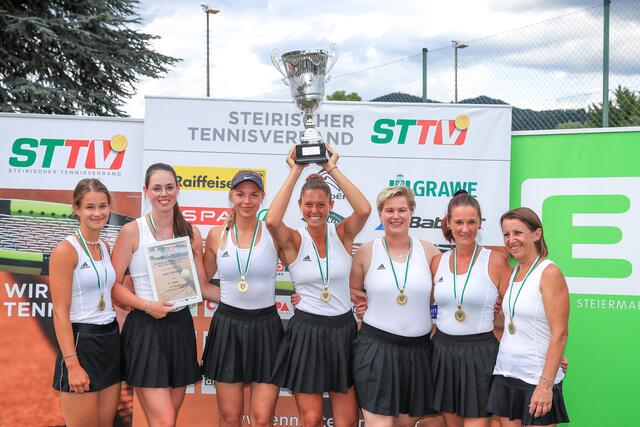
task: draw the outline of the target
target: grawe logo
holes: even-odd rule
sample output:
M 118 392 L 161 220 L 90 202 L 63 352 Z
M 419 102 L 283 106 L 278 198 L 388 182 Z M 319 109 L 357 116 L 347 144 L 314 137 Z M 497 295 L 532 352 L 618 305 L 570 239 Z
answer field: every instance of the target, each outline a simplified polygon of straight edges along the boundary
M 470 195 L 477 196 L 477 190 L 478 182 L 474 181 L 462 181 L 440 180 L 428 180 L 428 179 L 412 181 L 399 172 L 395 178 L 389 180 L 389 186 L 405 186 L 413 190 L 416 197 L 444 197 L 448 198 L 453 196 L 459 190 L 466 190 Z
M 181 210 L 185 219 L 191 224 L 215 226 L 223 225 L 229 215 L 230 209 L 228 208 L 208 208 L 202 207 L 180 206 L 180 210 Z
M 12 145 L 12 152 L 13 156 L 9 157 L 9 163 L 12 167 L 21 168 L 35 167 L 45 169 L 54 167 L 70 169 L 82 168 L 104 170 L 117 170 L 122 167 L 128 142 L 124 135 L 115 135 L 110 139 L 54 139 L 44 138 L 40 139 L 30 138 L 17 138 Z
M 373 126 L 371 138 L 371 142 L 377 144 L 387 144 L 395 141 L 399 145 L 406 144 L 408 135 L 416 135 L 419 128 L 419 135 L 417 138 L 417 145 L 463 145 L 465 141 L 470 122 L 469 117 L 465 115 L 460 115 L 453 119 L 442 119 L 438 120 L 432 119 L 401 119 L 383 118 L 376 120 Z
M 525 180 L 521 187 L 521 204 L 531 208 L 539 214 L 545 227 L 545 238 L 550 248 L 552 258 L 570 279 L 570 285 L 580 285 L 571 290 L 579 293 L 640 295 L 639 273 L 632 268 L 640 265 L 640 252 L 637 247 L 638 238 L 637 221 L 640 216 L 640 177 L 606 177 L 602 178 L 538 178 Z

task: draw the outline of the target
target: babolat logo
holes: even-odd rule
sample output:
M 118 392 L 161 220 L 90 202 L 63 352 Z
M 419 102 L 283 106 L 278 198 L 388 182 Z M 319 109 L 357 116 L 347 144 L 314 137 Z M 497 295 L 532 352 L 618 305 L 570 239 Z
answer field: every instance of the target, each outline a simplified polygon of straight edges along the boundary
M 303 261 L 311 261 L 311 259 L 309 255 L 306 255 L 303 259 Z
M 418 146 L 427 144 L 459 146 L 465 143 L 467 133 L 470 123 L 469 117 L 465 115 L 460 115 L 453 119 L 401 119 L 383 118 L 376 120 L 373 126 L 373 133 L 371 136 L 371 142 L 377 144 L 386 144 L 394 142 L 400 145 L 406 144 L 408 134 L 411 138 L 416 137 Z
M 405 186 L 413 190 L 416 197 L 442 197 L 451 198 L 458 190 L 466 190 L 471 196 L 477 196 L 477 190 L 478 182 L 476 181 L 426 180 L 418 180 L 412 181 L 399 172 L 395 178 L 389 180 L 389 186 Z
M 521 189 L 521 204 L 531 208 L 539 214 L 544 225 L 544 233 L 552 258 L 568 278 L 571 291 L 579 293 L 633 295 L 640 294 L 640 282 L 637 267 L 640 263 L 640 251 L 638 251 L 637 222 L 640 217 L 640 177 L 595 177 L 591 178 L 535 178 L 524 180 Z
M 410 228 L 433 229 L 437 229 L 441 227 L 442 221 L 441 217 L 429 218 L 425 218 L 417 216 L 412 216 L 410 224 Z M 382 223 L 375 229 L 378 230 L 384 230 Z
M 33 167 L 41 169 L 75 169 L 79 168 L 103 170 L 118 170 L 122 167 L 128 142 L 124 135 L 115 135 L 110 139 L 64 139 L 44 138 L 40 139 L 30 138 L 19 138 L 14 141 L 12 147 L 12 155 L 9 159 L 9 165 L 16 168 L 28 168 Z

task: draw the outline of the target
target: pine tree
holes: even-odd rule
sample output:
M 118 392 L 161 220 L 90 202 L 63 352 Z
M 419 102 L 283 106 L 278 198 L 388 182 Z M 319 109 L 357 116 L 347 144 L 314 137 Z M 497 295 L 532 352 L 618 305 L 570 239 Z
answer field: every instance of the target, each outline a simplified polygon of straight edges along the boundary
M 135 84 L 142 77 L 158 77 L 179 60 L 156 52 L 150 48 L 150 42 L 158 37 L 132 29 L 142 22 L 136 12 L 138 0 L 65 0 L 35 1 L 3 0 L 0 4 L 0 111 L 53 114 L 78 114 L 108 116 L 125 116 L 120 107 L 135 93 Z
M 609 127 L 634 126 L 640 126 L 640 94 L 626 87 L 618 86 L 614 92 L 614 101 L 609 100 Z M 588 116 L 586 122 L 586 127 L 601 127 L 602 123 L 602 107 L 603 103 L 589 105 Z

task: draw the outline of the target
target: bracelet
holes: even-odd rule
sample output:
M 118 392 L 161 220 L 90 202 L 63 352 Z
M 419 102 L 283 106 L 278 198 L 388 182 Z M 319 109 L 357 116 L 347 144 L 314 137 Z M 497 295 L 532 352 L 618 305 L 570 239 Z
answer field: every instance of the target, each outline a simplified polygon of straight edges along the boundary
M 540 379 L 548 382 L 552 384 L 553 386 L 554 382 L 554 381 L 550 379 L 543 376 L 540 376 Z
M 63 356 L 63 360 L 73 356 L 77 356 L 77 352 L 76 352 Z
M 326 169 L 326 173 L 329 173 L 335 169 L 339 168 L 338 167 L 337 165 L 332 168 L 327 170 Z

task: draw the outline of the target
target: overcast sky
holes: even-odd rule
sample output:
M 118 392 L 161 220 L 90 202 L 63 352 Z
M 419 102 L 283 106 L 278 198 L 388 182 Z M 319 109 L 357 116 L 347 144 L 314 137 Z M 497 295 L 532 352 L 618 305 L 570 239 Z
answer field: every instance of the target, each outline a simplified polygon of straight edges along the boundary
M 599 73 L 601 54 L 597 48 L 592 56 L 570 61 L 554 61 L 554 54 L 535 55 L 536 49 L 548 49 L 551 42 L 556 45 L 555 56 L 564 56 L 563 47 L 584 52 L 580 43 L 590 46 L 601 42 L 596 31 L 591 38 L 581 32 L 584 27 L 601 27 L 602 0 L 400 0 L 392 1 L 370 0 L 326 0 L 311 2 L 296 0 L 240 1 L 210 0 L 209 6 L 220 9 L 220 14 L 210 15 L 211 96 L 225 98 L 282 98 L 288 95 L 279 75 L 270 63 L 270 52 L 274 47 L 283 52 L 290 50 L 326 48 L 334 41 L 340 49 L 340 57 L 334 71 L 338 83 L 357 88 L 366 100 L 398 89 L 390 81 L 388 90 L 384 86 L 385 76 L 376 76 L 369 82 L 360 75 L 347 83 L 348 74 L 418 54 L 424 46 L 433 51 L 434 74 L 430 76 L 430 97 L 450 102 L 451 92 L 437 93 L 437 82 L 450 87 L 451 73 L 449 68 L 439 77 L 437 68 L 438 48 L 448 47 L 453 39 L 462 41 L 477 40 L 475 50 L 470 48 L 464 52 L 468 66 L 461 60 L 460 89 L 468 98 L 490 90 L 477 83 L 472 89 L 469 81 L 501 76 L 515 61 L 520 67 L 524 61 L 533 73 L 549 73 L 551 86 L 556 82 L 559 95 L 575 73 Z M 144 96 L 155 95 L 194 97 L 204 96 L 206 88 L 206 17 L 198 1 L 143 0 L 138 8 L 143 20 L 140 30 L 159 36 L 153 47 L 162 53 L 183 59 L 163 79 L 144 80 L 136 86 L 137 93 L 124 108 L 132 117 L 144 117 Z M 522 102 L 516 98 L 537 99 L 530 91 L 498 91 L 502 87 L 520 88 L 522 84 L 516 78 L 508 84 L 497 86 L 490 91 L 510 102 Z M 576 12 L 576 19 L 562 18 L 551 32 L 548 25 L 540 25 L 524 32 L 508 31 Z M 638 45 L 640 13 L 636 13 L 627 24 L 628 42 Z M 640 53 L 635 47 L 636 55 L 620 53 L 629 63 L 621 74 L 640 71 Z M 473 57 L 488 53 L 499 62 L 494 70 L 491 64 L 473 65 Z M 639 0 L 616 0 L 624 8 L 638 7 Z M 403 67 L 380 67 L 381 72 L 402 73 Z M 593 84 L 594 74 L 589 77 L 589 92 Z M 564 25 L 579 19 L 580 25 Z M 521 73 L 521 79 L 532 78 L 526 73 Z M 510 35 L 526 35 L 525 40 Z M 640 85 L 637 75 L 630 78 Z M 591 7 L 593 11 L 577 12 Z M 613 0 L 612 15 L 616 11 Z M 565 64 L 558 70 L 557 63 Z M 376 85 L 374 92 L 368 86 Z M 619 44 L 627 49 L 626 43 Z

